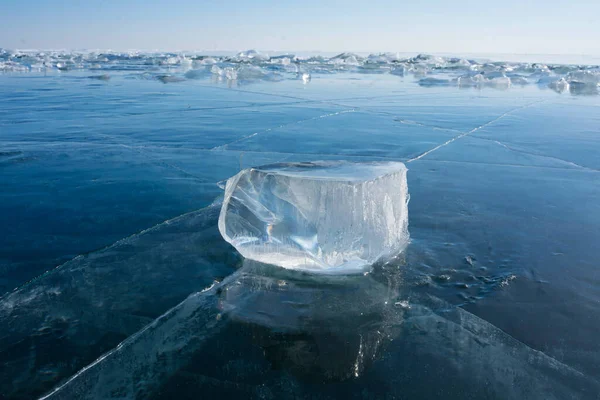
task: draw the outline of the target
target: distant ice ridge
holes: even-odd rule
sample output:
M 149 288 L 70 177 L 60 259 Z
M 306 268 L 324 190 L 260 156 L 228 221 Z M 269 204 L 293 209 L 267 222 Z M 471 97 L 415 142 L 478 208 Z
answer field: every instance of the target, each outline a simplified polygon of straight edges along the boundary
M 76 70 L 84 70 L 109 72 L 116 71 L 135 71 L 163 76 L 167 74 L 189 79 L 214 79 L 227 82 L 276 81 L 291 79 L 306 82 L 305 76 L 316 77 L 320 74 L 330 74 L 348 72 L 371 74 L 387 74 L 416 80 L 419 85 L 428 87 L 443 86 L 506 89 L 512 86 L 534 84 L 543 89 L 549 88 L 558 92 L 568 91 L 574 94 L 597 94 L 600 86 L 600 67 L 596 65 L 576 65 L 506 62 L 501 62 L 420 54 L 413 57 L 403 57 L 397 53 L 379 53 L 363 56 L 353 53 L 343 53 L 330 57 L 320 56 L 297 56 L 293 54 L 271 55 L 254 50 L 243 51 L 233 55 L 208 55 L 197 52 L 164 52 L 60 51 L 14 50 L 0 49 L 0 72 L 19 73 L 50 71 L 65 73 Z
M 484 74 L 468 75 L 462 76 L 457 79 L 458 85 L 464 87 L 474 86 L 503 87 L 509 87 L 511 84 L 511 79 L 502 72 L 498 72 L 496 73 Z
M 394 255 L 403 250 L 409 241 L 408 226 L 408 205 L 407 170 L 403 163 L 397 162 L 354 163 L 341 161 L 316 161 L 304 163 L 281 163 L 243 170 L 226 182 L 224 199 L 219 219 L 219 229 L 224 239 L 231 244 L 246 258 L 291 269 L 328 273 L 354 273 L 367 270 L 376 260 Z
M 258 66 L 241 64 L 243 65 L 229 66 L 221 68 L 217 65 L 213 65 L 211 68 L 211 72 L 217 77 L 223 79 L 234 81 L 239 80 L 245 81 L 258 80 L 266 80 L 273 81 L 281 79 L 281 75 L 275 72 L 267 70 Z

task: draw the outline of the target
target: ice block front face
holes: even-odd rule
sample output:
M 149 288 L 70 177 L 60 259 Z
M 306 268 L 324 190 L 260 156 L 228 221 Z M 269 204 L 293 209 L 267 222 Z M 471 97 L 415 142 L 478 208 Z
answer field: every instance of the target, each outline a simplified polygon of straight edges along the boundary
M 284 163 L 243 170 L 227 181 L 224 200 L 219 219 L 219 229 L 224 239 L 230 243 L 246 258 L 287 268 L 329 273 L 350 273 L 364 270 L 378 259 L 402 251 L 408 242 L 408 194 L 405 165 L 399 162 L 383 162 L 361 163 L 316 161 L 308 163 Z

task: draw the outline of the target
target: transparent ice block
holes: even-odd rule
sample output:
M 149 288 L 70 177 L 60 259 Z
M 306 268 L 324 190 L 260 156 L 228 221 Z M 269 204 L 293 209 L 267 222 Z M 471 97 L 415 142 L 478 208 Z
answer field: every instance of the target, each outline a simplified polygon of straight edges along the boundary
M 219 219 L 219 229 L 224 239 L 230 243 L 246 258 L 291 269 L 307 270 L 329 273 L 347 273 L 363 271 L 379 259 L 393 255 L 403 250 L 409 241 L 408 226 L 408 194 L 405 165 L 399 162 L 382 162 L 354 163 L 342 161 L 316 161 L 300 163 L 281 163 L 246 169 L 229 179 L 226 184 L 224 199 Z

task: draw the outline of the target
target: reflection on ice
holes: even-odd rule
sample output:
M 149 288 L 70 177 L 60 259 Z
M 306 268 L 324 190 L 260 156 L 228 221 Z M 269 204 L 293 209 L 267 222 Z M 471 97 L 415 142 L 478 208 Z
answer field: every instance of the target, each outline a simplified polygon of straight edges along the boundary
M 233 322 L 256 325 L 267 329 L 254 336 L 260 347 L 264 348 L 267 359 L 275 365 L 291 370 L 299 378 L 319 381 L 328 380 L 344 380 L 353 376 L 358 377 L 365 367 L 375 359 L 382 344 L 395 335 L 391 332 L 401 324 L 406 300 L 402 295 L 402 282 L 401 267 L 398 263 L 386 271 L 386 265 L 379 265 L 371 274 L 347 276 L 322 276 L 289 271 L 245 259 L 243 268 L 231 282 L 218 290 L 221 309 Z
M 230 246 L 221 240 L 216 225 L 219 207 L 214 206 L 173 219 L 141 233 L 122 240 L 107 248 L 72 260 L 0 299 L 0 393 L 13 398 L 29 399 L 48 390 L 113 347 L 193 292 L 231 273 L 239 261 Z
M 356 398 L 411 397 L 546 399 L 591 398 L 600 391 L 598 383 L 549 357 L 531 349 L 486 322 L 408 285 L 404 275 L 411 269 L 404 258 L 376 265 L 368 275 L 324 276 L 283 269 L 246 260 L 238 271 L 233 271 L 239 260 L 217 232 L 218 207 L 211 207 L 162 224 L 95 253 L 75 259 L 0 300 L 1 371 L 2 393 L 12 398 L 32 398 L 46 391 L 51 399 L 155 398 L 196 398 L 199 392 L 211 399 L 225 394 L 242 398 Z M 185 301 L 165 311 L 194 291 Z
M 242 398 L 328 398 L 335 395 L 350 398 L 380 398 L 384 396 L 419 398 L 445 398 L 542 399 L 593 398 L 600 388 L 597 382 L 537 351 L 531 349 L 479 318 L 427 295 L 411 297 L 402 283 L 401 269 L 380 264 L 372 274 L 349 277 L 312 276 L 246 261 L 242 269 L 208 290 L 196 293 L 56 389 L 47 398 L 55 399 L 84 398 L 159 398 L 188 397 L 202 393 L 210 397 L 225 393 Z M 330 382 L 316 389 L 314 383 Z

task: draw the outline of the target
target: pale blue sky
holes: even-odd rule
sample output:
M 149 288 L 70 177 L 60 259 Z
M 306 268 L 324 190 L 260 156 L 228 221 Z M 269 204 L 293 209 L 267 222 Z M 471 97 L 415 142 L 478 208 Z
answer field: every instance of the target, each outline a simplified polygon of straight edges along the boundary
M 380 52 L 487 53 L 600 54 L 600 0 L 559 1 L 555 0 L 447 1 L 438 0 L 402 2 L 398 0 L 364 0 L 332 1 L 306 0 L 297 2 L 268 0 L 243 1 L 239 0 L 183 0 L 178 2 L 163 0 L 28 0 L 0 0 L 0 46 L 5 48 L 150 50 L 241 50 L 253 48 L 261 50 Z

